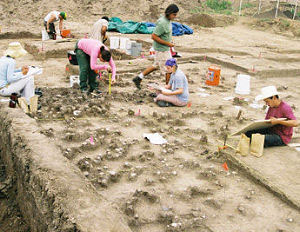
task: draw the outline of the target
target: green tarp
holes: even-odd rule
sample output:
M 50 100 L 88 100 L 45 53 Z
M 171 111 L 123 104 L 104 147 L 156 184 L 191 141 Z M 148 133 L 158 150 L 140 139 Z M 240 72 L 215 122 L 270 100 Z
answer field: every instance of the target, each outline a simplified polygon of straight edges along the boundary
M 135 34 L 133 33 L 140 34 L 152 34 L 154 30 L 154 27 L 147 27 L 147 24 L 145 23 L 136 22 L 132 21 L 123 22 L 120 18 L 114 17 L 112 18 L 111 18 L 109 22 L 108 31 L 117 31 L 123 34 Z

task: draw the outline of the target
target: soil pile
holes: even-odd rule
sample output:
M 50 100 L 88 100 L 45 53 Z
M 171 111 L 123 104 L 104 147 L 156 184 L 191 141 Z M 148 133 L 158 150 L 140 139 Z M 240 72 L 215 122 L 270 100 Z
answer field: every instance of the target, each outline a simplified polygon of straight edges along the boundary
M 195 14 L 187 18 L 187 23 L 188 23 L 201 26 L 204 27 L 210 27 L 208 28 L 216 27 L 216 22 L 213 17 L 207 14 Z

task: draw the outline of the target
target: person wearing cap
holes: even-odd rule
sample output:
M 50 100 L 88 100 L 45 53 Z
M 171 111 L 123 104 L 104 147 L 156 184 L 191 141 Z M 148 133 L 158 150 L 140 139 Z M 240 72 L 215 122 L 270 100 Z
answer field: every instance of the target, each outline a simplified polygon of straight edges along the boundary
M 90 39 L 80 39 L 76 44 L 75 49 L 76 55 L 78 62 L 80 73 L 79 80 L 80 78 L 80 88 L 82 92 L 93 92 L 94 90 L 100 93 L 97 89 L 96 77 L 99 70 L 107 70 L 112 72 L 112 84 L 114 84 L 116 80 L 115 81 L 116 71 L 116 67 L 111 55 L 111 53 L 108 49 L 103 43 L 98 40 Z M 97 61 L 98 57 L 101 62 L 108 62 L 110 66 L 106 65 L 97 65 Z M 87 88 L 89 83 L 89 89 Z
M 172 4 L 167 7 L 165 11 L 165 15 L 158 19 L 156 26 L 152 35 L 153 45 L 155 52 L 155 56 L 153 65 L 149 67 L 133 79 L 133 81 L 138 89 L 142 88 L 140 85 L 143 78 L 150 73 L 160 68 L 161 75 L 165 75 L 166 80 L 166 84 L 169 84 L 170 74 L 166 73 L 164 65 L 165 65 L 166 60 L 172 58 L 170 50 L 174 45 L 172 42 L 172 26 L 171 21 L 175 19 L 179 10 L 178 5 Z
M 9 96 L 13 93 L 17 93 L 26 99 L 28 105 L 30 103 L 30 99 L 34 96 L 35 92 L 34 85 L 34 80 L 33 76 L 23 78 L 28 72 L 29 69 L 28 66 L 24 66 L 20 69 L 15 69 L 16 63 L 15 59 L 23 56 L 28 53 L 24 50 L 19 42 L 10 43 L 8 48 L 5 52 L 3 57 L 0 58 L 0 96 Z
M 55 11 L 51 11 L 51 12 L 47 14 L 47 15 L 44 19 L 44 25 L 47 32 L 51 40 L 56 38 L 56 32 L 54 22 L 60 21 L 59 22 L 59 29 L 61 34 L 63 27 L 63 20 L 66 20 L 67 18 L 67 14 L 64 12 Z
M 173 58 L 170 59 L 168 59 L 165 63 L 166 69 L 168 74 L 170 74 L 170 78 L 169 82 L 165 87 L 166 90 L 163 89 L 157 96 L 154 100 L 159 106 L 163 107 L 175 105 L 173 106 L 183 106 L 187 105 L 189 96 L 188 83 L 187 79 L 185 75 L 178 67 L 176 60 Z
M 89 35 L 89 38 L 92 39 L 98 40 L 104 43 L 107 41 L 107 37 L 106 33 L 108 28 L 109 20 L 110 19 L 106 16 L 104 16 L 96 22 L 95 22 Z
M 269 120 L 273 127 L 265 129 L 254 130 L 246 132 L 246 136 L 251 138 L 252 134 L 258 133 L 265 135 L 264 147 L 279 146 L 286 145 L 290 142 L 293 134 L 293 127 L 298 127 L 299 123 L 294 115 L 291 107 L 287 103 L 283 101 L 279 98 L 279 94 L 275 86 L 269 86 L 261 89 L 261 94 L 257 96 L 255 100 L 258 101 L 263 100 L 269 108 L 265 117 L 266 120 Z M 283 118 L 287 120 L 279 120 Z

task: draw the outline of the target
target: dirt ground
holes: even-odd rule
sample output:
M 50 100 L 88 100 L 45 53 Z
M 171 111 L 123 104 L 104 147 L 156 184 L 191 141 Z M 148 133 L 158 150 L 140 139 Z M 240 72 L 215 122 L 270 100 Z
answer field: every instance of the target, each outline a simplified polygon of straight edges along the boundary
M 212 231 L 217 232 L 246 231 L 295 232 L 300 230 L 300 210 L 292 207 L 255 182 L 233 165 L 229 163 L 229 172 L 225 171 L 222 166 L 225 159 L 222 152 L 218 152 L 218 146 L 221 145 L 225 134 L 230 134 L 250 122 L 264 117 L 265 108 L 254 109 L 251 104 L 261 88 L 267 85 L 276 85 L 283 99 L 293 106 L 296 117 L 300 115 L 299 106 L 300 44 L 298 38 L 250 28 L 246 22 L 253 19 L 243 18 L 234 24 L 226 27 L 205 28 L 194 25 L 195 33 L 188 36 L 174 37 L 176 48 L 184 56 L 178 60 L 180 69 L 187 75 L 189 81 L 190 99 L 191 106 L 180 108 L 158 108 L 149 95 L 151 91 L 146 88 L 146 84 L 152 82 L 164 83 L 158 72 L 151 74 L 144 81 L 142 90 L 136 90 L 131 79 L 153 61 L 148 59 L 148 49 L 144 46 L 143 53 L 147 58 L 124 57 L 116 61 L 117 69 L 117 84 L 112 87 L 112 94 L 108 95 L 108 81 L 99 81 L 103 95 L 82 95 L 77 87 L 70 88 L 66 66 L 68 62 L 65 51 L 74 48 L 75 41 L 60 43 L 49 41 L 43 43 L 37 38 L 23 38 L 18 40 L 24 45 L 34 47 L 29 55 L 17 61 L 18 66 L 29 64 L 43 67 L 43 74 L 35 77 L 35 85 L 44 91 L 40 101 L 42 107 L 34 117 L 40 126 L 40 133 L 45 135 L 53 142 L 70 163 L 75 164 L 82 172 L 82 176 L 93 184 L 98 194 L 120 209 L 132 231 L 152 232 L 163 231 Z M 251 94 L 246 96 L 234 94 L 237 73 L 245 73 L 251 75 Z M 213 62 L 221 65 L 221 84 L 215 87 L 205 85 L 205 73 Z M 73 18 L 65 24 L 81 39 L 93 21 L 89 20 L 85 27 Z M 169 142 L 164 145 L 154 145 L 143 138 L 143 133 L 158 132 Z M 150 35 L 122 35 L 115 33 L 107 33 L 111 36 L 121 36 L 143 41 L 143 46 L 151 43 Z M 17 40 L 6 38 L 0 40 L 0 51 L 4 51 L 9 42 Z M 240 109 L 243 109 L 241 119 L 235 119 Z M 52 59 L 39 53 L 53 53 Z M 294 136 L 300 136 L 300 130 L 296 127 Z M 153 18 L 157 17 L 156 11 L 151 11 Z M 4 31 L 8 31 L 8 27 L 4 27 Z M 45 51 L 41 51 L 42 45 Z

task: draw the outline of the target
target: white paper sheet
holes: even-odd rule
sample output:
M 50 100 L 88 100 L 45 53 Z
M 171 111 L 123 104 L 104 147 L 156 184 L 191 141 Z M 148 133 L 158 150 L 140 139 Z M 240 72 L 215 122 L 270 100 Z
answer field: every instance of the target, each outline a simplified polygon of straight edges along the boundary
M 43 70 L 42 68 L 29 66 L 29 70 L 27 74 L 22 76 L 22 78 L 26 78 L 31 76 L 38 75 L 42 74 Z
M 152 144 L 159 145 L 167 143 L 167 140 L 162 137 L 159 133 L 145 133 L 144 132 L 143 137 L 149 140 Z

